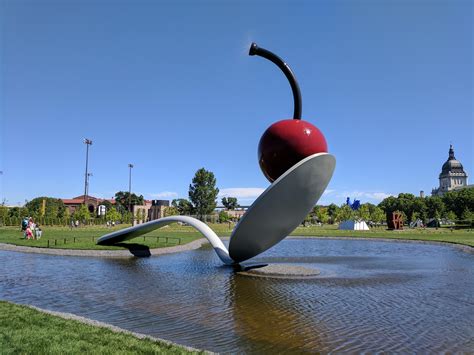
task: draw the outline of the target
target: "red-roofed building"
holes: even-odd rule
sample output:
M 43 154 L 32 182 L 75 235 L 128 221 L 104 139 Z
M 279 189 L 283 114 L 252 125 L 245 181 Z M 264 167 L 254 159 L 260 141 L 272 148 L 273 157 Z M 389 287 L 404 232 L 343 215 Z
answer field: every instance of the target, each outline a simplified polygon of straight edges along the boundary
M 93 213 L 97 211 L 97 207 L 105 201 L 112 203 L 110 204 L 115 204 L 115 199 L 106 199 L 98 198 L 91 196 L 86 196 L 86 204 L 90 212 Z M 79 195 L 81 196 L 74 197 L 70 199 L 61 199 L 65 205 L 69 210 L 72 215 L 84 202 L 84 195 Z

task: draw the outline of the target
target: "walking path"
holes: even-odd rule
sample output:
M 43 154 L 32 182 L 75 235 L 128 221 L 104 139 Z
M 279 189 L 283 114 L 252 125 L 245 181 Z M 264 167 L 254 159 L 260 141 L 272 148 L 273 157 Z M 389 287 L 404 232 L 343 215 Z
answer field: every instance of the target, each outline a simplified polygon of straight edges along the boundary
M 44 248 L 21 246 L 14 245 L 12 244 L 0 243 L 0 250 L 12 251 L 30 253 L 46 254 L 50 255 L 73 256 L 106 257 L 111 257 L 115 258 L 120 257 L 133 257 L 132 251 L 126 250 L 90 250 L 68 249 L 62 249 Z M 183 245 L 168 247 L 149 249 L 150 255 L 147 256 L 153 256 L 174 253 L 197 249 L 207 242 L 206 238 L 202 238 Z

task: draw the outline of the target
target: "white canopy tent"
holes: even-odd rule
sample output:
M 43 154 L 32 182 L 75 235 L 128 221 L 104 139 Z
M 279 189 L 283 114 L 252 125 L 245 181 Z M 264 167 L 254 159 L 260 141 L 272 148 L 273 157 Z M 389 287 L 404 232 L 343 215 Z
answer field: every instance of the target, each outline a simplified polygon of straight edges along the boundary
M 369 230 L 369 228 L 366 222 L 364 221 L 359 221 L 349 220 L 345 220 L 347 221 L 342 221 L 339 225 L 338 229 L 341 230 Z

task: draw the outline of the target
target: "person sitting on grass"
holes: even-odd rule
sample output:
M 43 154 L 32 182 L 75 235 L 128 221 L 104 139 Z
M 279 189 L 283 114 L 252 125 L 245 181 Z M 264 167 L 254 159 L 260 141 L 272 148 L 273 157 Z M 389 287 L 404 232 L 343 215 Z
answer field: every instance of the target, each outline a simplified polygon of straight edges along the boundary
M 34 238 L 31 228 L 28 226 L 25 231 L 25 237 L 27 240 L 34 239 Z

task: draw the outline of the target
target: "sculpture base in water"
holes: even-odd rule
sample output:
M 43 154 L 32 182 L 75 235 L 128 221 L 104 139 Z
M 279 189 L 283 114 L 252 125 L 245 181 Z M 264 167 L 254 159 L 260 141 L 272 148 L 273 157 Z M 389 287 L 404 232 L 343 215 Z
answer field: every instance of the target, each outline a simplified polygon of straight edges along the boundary
M 270 278 L 289 279 L 294 279 L 311 278 L 316 277 L 320 275 L 320 271 L 317 269 L 300 266 L 296 265 L 286 264 L 272 264 L 266 266 L 255 268 L 238 272 L 238 274 L 247 276 L 262 277 Z

